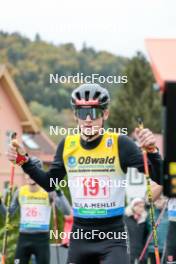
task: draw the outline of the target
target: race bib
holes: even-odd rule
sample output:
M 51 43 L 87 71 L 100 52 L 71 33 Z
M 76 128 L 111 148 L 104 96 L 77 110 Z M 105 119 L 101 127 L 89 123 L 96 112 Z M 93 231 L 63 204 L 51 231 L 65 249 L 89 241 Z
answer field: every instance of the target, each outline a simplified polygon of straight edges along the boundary
M 50 206 L 34 204 L 24 204 L 21 208 L 21 217 L 20 230 L 26 230 L 33 229 L 41 231 L 45 231 L 49 230 L 50 218 L 51 209 Z
M 73 175 L 75 176 L 70 177 L 72 183 L 70 187 L 71 192 L 72 196 L 73 208 L 73 212 L 74 216 L 78 217 L 91 218 L 100 218 L 111 217 L 123 214 L 124 210 L 124 198 L 125 194 L 123 185 L 121 187 L 121 181 L 115 175 L 109 176 L 105 175 L 89 176 L 79 176 Z

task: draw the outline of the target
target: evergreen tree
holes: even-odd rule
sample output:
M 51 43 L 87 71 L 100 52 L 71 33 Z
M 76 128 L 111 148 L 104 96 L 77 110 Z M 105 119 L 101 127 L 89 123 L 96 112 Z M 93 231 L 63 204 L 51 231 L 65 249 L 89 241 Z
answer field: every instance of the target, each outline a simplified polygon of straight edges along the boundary
M 137 117 L 142 117 L 144 121 L 144 126 L 150 128 L 153 132 L 157 133 L 161 132 L 161 109 L 160 94 L 153 89 L 154 78 L 151 71 L 150 66 L 144 55 L 138 52 L 129 62 L 126 68 L 124 75 L 127 75 L 128 79 L 128 83 L 121 86 L 118 90 L 112 104 L 110 114 L 109 122 L 109 126 L 117 129 L 120 128 L 128 128 L 128 135 L 133 131 L 136 126 L 137 122 Z

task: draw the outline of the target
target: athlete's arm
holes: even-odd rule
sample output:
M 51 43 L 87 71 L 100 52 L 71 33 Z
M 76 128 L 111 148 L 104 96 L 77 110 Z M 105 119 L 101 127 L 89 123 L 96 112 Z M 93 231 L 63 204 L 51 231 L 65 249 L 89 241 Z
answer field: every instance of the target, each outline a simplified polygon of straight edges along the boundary
M 127 172 L 127 168 L 130 167 L 137 168 L 139 172 L 144 172 L 144 168 L 143 157 L 141 149 L 136 145 L 134 141 L 127 136 L 124 136 L 120 135 L 119 138 L 118 142 L 119 148 L 119 154 L 120 162 L 122 170 L 126 173 Z M 157 153 L 148 153 L 148 159 L 150 174 L 151 179 L 161 185 L 160 181 L 162 173 L 162 161 L 159 152 L 155 152 Z
M 60 211 L 64 214 L 62 215 L 70 215 L 71 213 L 71 207 L 68 200 L 67 199 L 64 194 L 61 190 L 57 190 L 56 194 L 57 192 L 57 194 L 55 198 L 55 202 L 57 209 L 62 210 Z
M 2 201 L 2 200 L 0 195 L 0 215 L 1 213 L 4 217 L 6 214 L 6 208 L 3 202 Z
M 155 201 L 160 198 L 161 195 L 163 191 L 163 186 L 159 185 L 155 182 L 152 181 L 151 184 L 152 197 L 153 201 Z
M 17 189 L 13 195 L 9 210 L 10 215 L 12 215 L 13 216 L 18 208 L 19 208 L 18 196 L 19 192 Z M 0 206 L 0 211 L 3 215 L 4 216 L 5 216 L 7 212 L 7 208 L 1 201 Z
M 54 160 L 51 165 L 49 171 L 46 172 L 42 170 L 35 165 L 29 157 L 29 161 L 22 166 L 23 169 L 25 173 L 26 173 L 37 183 L 47 191 L 51 191 L 55 190 L 55 184 L 53 183 L 56 183 L 56 185 L 63 179 L 66 173 L 63 160 L 63 152 L 65 139 L 63 139 L 59 144 L 55 155 Z M 58 182 L 55 181 L 59 180 L 58 181 Z
M 17 209 L 20 207 L 19 202 L 19 197 L 18 199 L 19 195 L 19 190 L 16 190 L 12 198 L 12 200 L 9 211 L 11 215 L 14 215 Z

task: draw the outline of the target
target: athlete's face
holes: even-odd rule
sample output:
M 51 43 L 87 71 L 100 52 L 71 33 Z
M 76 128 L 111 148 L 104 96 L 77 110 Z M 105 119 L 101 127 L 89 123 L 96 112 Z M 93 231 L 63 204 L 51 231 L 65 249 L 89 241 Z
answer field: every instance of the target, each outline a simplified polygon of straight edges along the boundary
M 37 185 L 35 181 L 28 176 L 26 176 L 26 181 L 28 185 L 33 186 Z
M 109 109 L 108 111 L 107 109 L 102 111 L 102 115 L 101 116 L 96 118 L 96 119 L 91 118 L 91 115 L 88 114 L 85 119 L 79 118 L 76 114 L 75 116 L 75 120 L 77 121 L 79 128 L 80 126 L 81 132 L 85 135 L 94 135 L 99 134 L 99 131 L 103 126 L 104 121 L 108 119 L 109 113 Z M 81 107 L 84 108 L 90 108 L 88 107 Z

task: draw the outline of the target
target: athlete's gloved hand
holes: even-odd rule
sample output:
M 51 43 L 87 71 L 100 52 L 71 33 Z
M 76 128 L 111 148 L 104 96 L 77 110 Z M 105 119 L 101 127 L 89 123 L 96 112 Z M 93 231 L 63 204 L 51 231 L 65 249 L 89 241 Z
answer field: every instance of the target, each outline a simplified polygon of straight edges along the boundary
M 26 153 L 24 149 L 18 142 L 16 139 L 14 139 L 11 141 L 11 145 L 10 143 L 7 153 L 8 160 L 11 161 L 16 164 L 20 166 L 24 164 L 24 163 L 28 161 L 29 158 Z
M 156 140 L 154 135 L 152 131 L 147 128 L 142 129 L 138 128 L 136 128 L 135 131 L 135 136 L 141 148 L 145 148 L 147 151 L 148 152 L 153 153 L 158 152 L 158 150 L 156 146 Z

